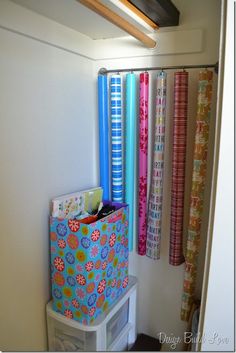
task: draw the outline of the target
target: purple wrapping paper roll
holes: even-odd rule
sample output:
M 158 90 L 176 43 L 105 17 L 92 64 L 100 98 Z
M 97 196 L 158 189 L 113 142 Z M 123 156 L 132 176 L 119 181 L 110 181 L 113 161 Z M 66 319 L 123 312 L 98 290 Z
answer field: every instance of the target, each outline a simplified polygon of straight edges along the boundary
M 155 260 L 159 259 L 160 257 L 161 230 L 162 212 L 163 184 L 164 160 L 165 127 L 166 107 L 166 82 L 167 74 L 164 72 L 160 72 L 157 76 L 157 84 L 156 107 L 155 137 L 154 145 L 153 158 L 153 165 L 151 189 L 150 193 L 148 213 L 147 240 L 147 248 L 146 255 L 151 258 Z
M 145 72 L 140 74 L 140 86 L 139 109 L 139 217 L 138 240 L 138 255 L 146 255 L 147 224 L 147 164 L 148 142 L 148 114 L 149 92 L 149 74 Z

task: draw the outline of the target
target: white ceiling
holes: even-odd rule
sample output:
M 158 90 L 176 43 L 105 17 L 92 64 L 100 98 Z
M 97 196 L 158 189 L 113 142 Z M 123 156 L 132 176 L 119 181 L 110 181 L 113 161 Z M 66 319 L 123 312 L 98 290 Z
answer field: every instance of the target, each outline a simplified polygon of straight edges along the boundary
M 127 33 L 92 11 L 81 4 L 76 0 L 10 0 L 15 3 L 46 17 L 75 30 L 93 39 L 103 39 L 121 37 L 127 35 Z M 144 32 L 149 33 L 149 31 L 145 29 L 131 18 L 119 9 L 109 0 L 102 0 L 103 3 L 119 14 Z M 172 0 L 174 4 L 178 0 Z
M 81 4 L 76 0 L 10 0 L 15 3 L 25 7 L 57 22 L 73 29 L 88 36 L 93 39 L 100 39 L 120 37 L 128 34 L 97 14 L 87 8 Z M 109 1 L 104 0 L 103 2 L 106 4 L 108 3 L 110 7 L 114 8 L 113 4 L 109 4 Z

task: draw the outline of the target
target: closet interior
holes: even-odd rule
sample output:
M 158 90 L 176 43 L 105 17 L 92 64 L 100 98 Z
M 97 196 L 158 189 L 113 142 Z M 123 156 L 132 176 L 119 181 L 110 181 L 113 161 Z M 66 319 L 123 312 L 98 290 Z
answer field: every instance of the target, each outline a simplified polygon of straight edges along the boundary
M 160 340 L 163 350 L 175 350 L 200 349 L 184 343 L 184 332 L 192 330 L 193 317 L 201 316 L 201 305 L 208 234 L 215 144 L 219 55 L 223 5 L 220 0 L 171 0 L 174 22 L 167 18 L 155 32 L 139 24 L 139 30 L 156 42 L 156 47 L 149 48 L 99 14 L 86 7 L 92 1 L 58 0 L 0 0 L 1 79 L 2 87 L 1 109 L 4 117 L 0 131 L 1 150 L 3 214 L 2 229 L 8 235 L 4 241 L 3 262 L 8 262 L 10 256 L 12 264 L 4 275 L 6 288 L 3 294 L 2 309 L 4 324 L 0 334 L 3 350 L 46 350 L 48 346 L 45 308 L 51 297 L 49 266 L 50 260 L 48 218 L 51 200 L 57 196 L 80 190 L 102 186 L 105 200 L 129 204 L 129 274 L 137 278 L 136 331 Z M 200 222 L 196 243 L 192 243 L 190 222 Z M 187 293 L 191 284 L 190 263 L 194 261 L 194 284 L 190 302 Z M 154 217 L 161 217 L 160 230 L 147 232 L 154 223 Z M 194 202 L 196 186 L 200 195 L 200 213 Z M 118 11 L 113 0 L 97 2 Z M 144 1 L 130 1 L 132 6 L 138 6 L 142 13 Z M 119 142 L 111 138 L 120 129 L 119 124 L 123 127 Z M 140 127 L 141 113 L 145 122 L 143 135 Z M 206 139 L 203 155 L 200 146 L 204 135 Z M 144 155 L 140 154 L 140 142 L 143 137 Z M 177 228 L 181 217 L 181 240 Z M 108 130 L 104 131 L 104 118 L 108 123 Z M 191 260 L 186 268 L 186 255 Z M 25 324 L 18 324 L 23 316 Z M 118 143 L 123 147 L 115 151 Z M 201 171 L 192 170 L 198 165 Z M 140 174 L 144 183 L 139 183 Z M 156 167 L 158 160 L 163 163 Z M 17 302 L 15 295 L 17 286 Z

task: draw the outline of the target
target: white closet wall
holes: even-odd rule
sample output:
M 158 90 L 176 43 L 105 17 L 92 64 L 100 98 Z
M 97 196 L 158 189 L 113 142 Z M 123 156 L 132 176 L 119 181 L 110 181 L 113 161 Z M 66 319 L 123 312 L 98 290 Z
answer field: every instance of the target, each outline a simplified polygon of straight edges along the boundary
M 0 298 L 0 350 L 16 351 L 47 351 L 45 305 L 50 298 L 49 283 L 49 203 L 51 198 L 61 194 L 97 185 L 95 156 L 96 110 L 94 88 L 92 73 L 92 61 L 82 57 L 0 28 L 0 92 L 0 163 L 1 167 L 0 182 L 0 223 L 1 227 L 0 262 L 1 291 Z M 4 2 L 0 0 L 0 14 L 4 16 Z M 27 11 L 24 19 L 19 11 L 17 19 L 27 22 Z M 10 22 L 10 18 L 4 18 Z M 50 26 L 51 21 L 47 20 Z
M 204 289 L 206 310 L 200 324 L 203 328 L 204 335 L 201 346 L 201 351 L 235 351 L 235 274 L 234 270 L 235 266 L 235 254 L 234 193 L 235 187 L 233 154 L 234 156 L 234 141 L 235 115 L 234 117 L 235 92 L 232 78 L 235 74 L 235 63 L 232 56 L 233 50 L 233 46 L 232 33 L 234 32 L 236 11 L 235 2 L 232 0 L 228 0 L 225 7 L 226 19 L 225 36 L 225 55 L 222 43 L 221 53 L 224 57 L 223 63 L 224 67 L 224 75 L 221 75 L 222 84 L 218 103 L 219 111 L 218 122 L 221 126 L 220 134 L 217 137 L 217 146 L 216 161 L 219 157 L 218 164 L 215 164 L 214 179 L 213 207 L 215 212 L 213 222 L 210 229 L 211 237 L 208 242 L 210 256 L 208 258 L 210 271 L 204 275 L 208 280 Z M 218 174 L 215 173 L 218 167 Z

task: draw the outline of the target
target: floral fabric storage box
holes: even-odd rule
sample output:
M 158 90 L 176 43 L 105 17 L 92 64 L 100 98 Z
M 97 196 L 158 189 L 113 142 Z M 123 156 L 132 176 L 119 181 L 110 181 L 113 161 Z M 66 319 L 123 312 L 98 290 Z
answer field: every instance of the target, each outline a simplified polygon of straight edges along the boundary
M 116 206 L 116 210 L 111 214 L 104 218 L 90 224 L 83 224 L 75 219 L 61 219 L 53 217 L 50 218 L 51 258 L 51 273 L 53 306 L 54 310 L 70 318 L 85 324 L 92 324 L 94 320 L 98 315 L 106 310 L 123 292 L 128 284 L 128 206 L 125 204 L 120 204 L 109 202 L 111 205 Z

